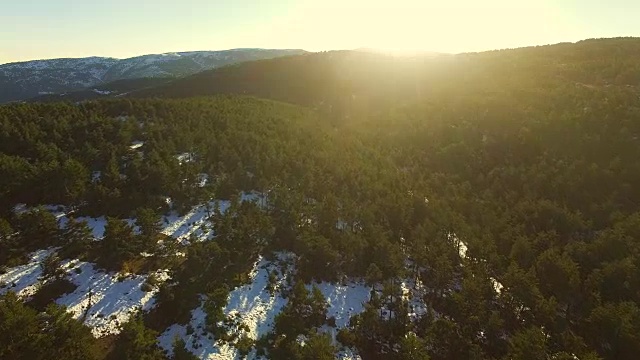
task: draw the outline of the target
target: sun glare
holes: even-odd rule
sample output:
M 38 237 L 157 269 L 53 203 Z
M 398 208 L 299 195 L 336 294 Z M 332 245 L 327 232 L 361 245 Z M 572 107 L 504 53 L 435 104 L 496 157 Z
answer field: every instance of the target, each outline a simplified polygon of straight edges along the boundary
M 288 18 L 275 27 L 280 30 L 273 35 L 289 39 L 291 43 L 310 43 L 310 50 L 333 48 L 351 49 L 365 47 L 398 54 L 413 53 L 425 51 L 446 52 L 476 51 L 492 47 L 497 38 L 501 40 L 502 47 L 520 46 L 522 42 L 536 43 L 566 33 L 566 29 L 559 28 L 558 15 L 546 1 L 521 3 L 503 0 L 488 0 L 481 3 L 470 0 L 439 1 L 419 0 L 376 1 L 354 0 L 349 1 L 335 0 L 315 1 L 309 0 L 290 13 Z

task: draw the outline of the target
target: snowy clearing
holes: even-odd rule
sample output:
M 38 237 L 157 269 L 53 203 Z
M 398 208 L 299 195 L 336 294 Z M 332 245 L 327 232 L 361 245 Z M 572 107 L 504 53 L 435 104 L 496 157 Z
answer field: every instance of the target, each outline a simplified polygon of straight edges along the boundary
M 412 321 L 416 321 L 422 316 L 426 314 L 428 310 L 426 305 L 423 300 L 426 293 L 425 287 L 421 280 L 407 279 L 401 283 L 401 288 L 404 300 L 408 301 L 409 309 L 409 317 Z
M 4 274 L 0 275 L 0 295 L 10 291 L 14 292 L 21 297 L 29 297 L 35 294 L 39 288 L 40 283 L 39 278 L 42 273 L 42 270 L 40 264 L 45 258 L 55 251 L 52 247 L 51 249 L 39 250 L 31 254 L 29 261 L 27 264 L 8 269 L 8 271 Z
M 364 311 L 364 304 L 368 302 L 370 298 L 371 287 L 367 286 L 360 282 L 348 282 L 344 284 L 336 284 L 325 282 L 320 283 L 314 283 L 307 286 L 310 291 L 313 285 L 317 286 L 324 296 L 328 305 L 327 318 L 335 317 L 336 321 L 336 327 L 339 329 L 348 326 L 351 317 Z
M 284 269 L 283 264 L 291 263 L 291 258 L 295 255 L 282 253 L 277 255 L 275 261 L 269 261 L 263 258 L 258 261 L 249 275 L 251 282 L 235 289 L 230 293 L 224 312 L 228 317 L 239 317 L 240 323 L 244 324 L 248 329 L 244 334 L 253 340 L 258 339 L 272 331 L 276 316 L 284 309 L 288 301 L 280 295 L 280 290 L 288 286 L 288 277 L 294 270 L 288 267 Z M 175 324 L 168 328 L 159 338 L 160 346 L 171 354 L 173 341 L 178 336 L 185 341 L 188 350 L 202 359 L 238 359 L 238 349 L 227 343 L 216 342 L 212 335 L 204 330 L 206 318 L 205 313 L 201 306 L 192 311 L 192 317 L 188 326 Z M 364 311 L 364 304 L 369 301 L 371 288 L 359 282 L 349 282 L 339 285 L 323 282 L 306 285 L 311 289 L 313 285 L 317 286 L 325 297 L 328 305 L 327 317 L 335 317 L 337 328 L 345 328 L 349 323 L 351 316 Z M 353 350 L 344 349 L 337 354 L 339 359 L 360 359 Z M 273 295 L 268 291 L 269 275 L 275 269 L 278 275 L 273 291 Z M 336 328 L 325 326 L 321 330 L 330 333 L 335 342 Z M 195 330 L 191 334 L 187 334 L 187 326 Z M 248 358 L 255 358 L 255 353 L 250 353 Z
M 69 280 L 78 286 L 74 292 L 64 295 L 55 302 L 67 306 L 67 310 L 77 319 L 84 319 L 84 323 L 91 328 L 94 336 L 99 337 L 111 334 L 117 334 L 120 330 L 119 326 L 125 323 L 136 310 L 148 310 L 154 305 L 153 297 L 159 288 L 155 287 L 147 293 L 140 288 L 150 275 L 126 275 L 114 273 L 108 273 L 98 270 L 90 263 L 75 261 L 67 262 L 65 267 L 68 271 Z M 155 276 L 159 283 L 166 281 L 169 277 L 167 271 L 157 271 Z M 87 305 L 91 306 L 87 312 Z
M 92 328 L 92 333 L 96 337 L 119 333 L 119 326 L 127 321 L 132 313 L 138 310 L 148 310 L 154 305 L 153 296 L 158 292 L 158 286 L 151 287 L 151 291 L 146 292 L 142 290 L 142 286 L 150 275 L 140 275 L 109 273 L 95 269 L 93 264 L 75 260 L 63 262 L 62 267 L 65 271 L 68 279 L 73 283 L 78 286 L 72 293 L 66 294 L 55 301 L 59 304 L 65 305 L 74 318 L 84 320 L 85 324 Z M 26 298 L 34 295 L 42 285 L 40 278 L 42 271 L 40 264 L 47 256 L 54 252 L 55 248 L 33 252 L 27 264 L 8 269 L 6 273 L 0 276 L 0 284 L 6 285 L 0 289 L 0 295 L 10 291 L 15 292 L 19 297 Z M 167 271 L 158 271 L 153 274 L 158 285 L 167 280 L 169 276 Z M 87 313 L 87 306 L 90 302 L 91 306 Z
M 207 203 L 195 206 L 190 211 L 181 217 L 176 211 L 172 211 L 162 217 L 162 233 L 175 239 L 182 243 L 186 243 L 193 234 L 199 241 L 210 240 L 215 236 L 211 222 L 207 220 L 213 213 L 216 206 L 219 212 L 224 213 L 230 207 L 230 201 L 224 200 L 213 200 Z M 240 201 L 262 201 L 265 199 L 260 195 L 253 193 L 241 193 Z
M 249 276 L 252 282 L 235 289 L 229 294 L 228 302 L 224 310 L 225 315 L 232 317 L 239 315 L 240 321 L 248 327 L 247 336 L 252 339 L 257 339 L 271 331 L 276 315 L 281 312 L 288 301 L 279 295 L 279 290 L 287 280 L 287 276 L 281 274 L 287 271 L 281 271 L 275 285 L 274 296 L 267 289 L 270 271 L 280 268 L 277 264 L 262 258 L 257 261 Z M 171 353 L 173 341 L 177 335 L 185 341 L 188 350 L 202 359 L 236 359 L 238 355 L 237 349 L 231 345 L 214 342 L 212 335 L 203 330 L 206 318 L 205 311 L 200 307 L 193 310 L 190 325 L 196 331 L 191 334 L 187 335 L 186 326 L 174 324 L 165 331 L 159 338 L 160 346 Z M 277 260 L 285 260 L 288 255 L 281 254 Z

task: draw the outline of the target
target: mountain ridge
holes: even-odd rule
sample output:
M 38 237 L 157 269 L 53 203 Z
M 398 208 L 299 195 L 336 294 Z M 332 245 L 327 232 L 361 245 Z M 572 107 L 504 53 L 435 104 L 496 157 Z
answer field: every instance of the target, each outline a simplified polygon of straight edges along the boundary
M 65 58 L 34 60 L 9 63 L 0 65 L 0 103 L 23 100 L 40 95 L 80 90 L 118 80 L 151 77 L 181 77 L 222 66 L 241 62 L 307 53 L 303 50 L 295 49 L 251 49 L 235 49 L 215 51 L 192 51 L 142 55 L 123 59 L 95 56 L 80 58 Z

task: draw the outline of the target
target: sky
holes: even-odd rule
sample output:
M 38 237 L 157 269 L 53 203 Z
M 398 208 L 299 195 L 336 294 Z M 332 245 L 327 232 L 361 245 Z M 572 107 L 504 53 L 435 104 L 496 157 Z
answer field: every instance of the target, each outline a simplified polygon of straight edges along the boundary
M 305 0 L 0 0 L 0 63 L 50 58 L 100 56 L 123 58 L 152 53 L 239 48 L 299 48 L 311 51 L 368 47 L 386 50 L 429 51 L 455 53 L 538 45 L 603 37 L 640 36 L 640 22 L 636 20 L 640 11 L 640 1 L 631 0 Z

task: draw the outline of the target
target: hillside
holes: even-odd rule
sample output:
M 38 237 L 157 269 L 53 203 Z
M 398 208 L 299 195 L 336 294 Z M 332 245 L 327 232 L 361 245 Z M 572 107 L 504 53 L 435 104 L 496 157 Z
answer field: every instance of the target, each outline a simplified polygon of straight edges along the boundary
M 362 51 L 333 51 L 244 63 L 203 72 L 156 87 L 131 94 L 136 97 L 189 97 L 231 93 L 255 96 L 314 107 L 342 115 L 405 103 L 411 103 L 439 93 L 450 93 L 453 97 L 461 93 L 484 91 L 488 92 L 501 91 L 518 82 L 521 90 L 558 87 L 562 85 L 581 84 L 589 86 L 640 86 L 640 70 L 637 59 L 640 54 L 640 38 L 617 38 L 617 39 L 587 40 L 579 42 L 535 47 L 453 55 L 433 54 L 399 57 Z
M 301 50 L 239 49 L 222 51 L 200 51 L 145 55 L 124 59 L 97 57 L 70 59 L 61 59 L 39 60 L 6 64 L 0 65 L 0 103 L 26 99 L 40 95 L 65 93 L 124 79 L 130 79 L 154 77 L 179 77 L 230 64 L 247 61 L 305 53 Z
M 169 82 L 175 78 L 156 77 L 158 78 L 146 78 L 126 79 L 118 80 L 80 90 L 56 94 L 48 94 L 40 95 L 24 100 L 27 102 L 61 102 L 66 101 L 75 102 L 91 100 L 95 100 L 103 98 L 116 97 L 124 96 L 131 92 L 161 85 Z
M 51 355 L 71 359 L 324 359 L 443 360 L 466 359 L 635 359 L 640 351 L 640 161 L 639 39 L 623 38 L 470 54 L 404 58 L 357 52 L 327 52 L 233 65 L 163 84 L 138 95 L 168 97 L 150 99 L 132 97 L 73 103 L 27 103 L 0 106 L 0 281 L 0 328 L 11 336 L 0 337 L 0 358 L 47 358 Z

